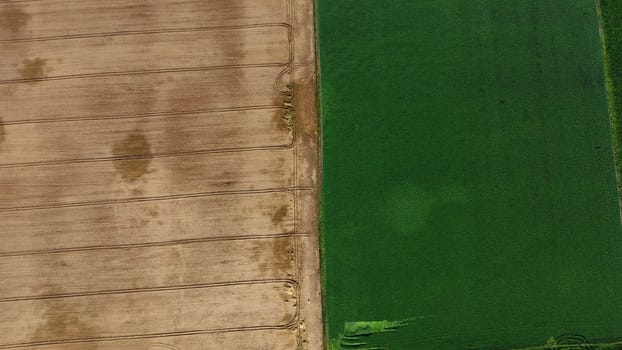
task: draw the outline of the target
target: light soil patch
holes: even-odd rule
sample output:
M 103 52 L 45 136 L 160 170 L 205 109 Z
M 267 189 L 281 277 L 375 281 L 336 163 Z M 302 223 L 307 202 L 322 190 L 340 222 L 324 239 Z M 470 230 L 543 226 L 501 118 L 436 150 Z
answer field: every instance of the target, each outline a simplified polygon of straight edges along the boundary
M 315 103 L 314 1 L 308 0 L 234 0 L 78 1 L 50 0 L 0 3 L 0 50 L 6 63 L 0 67 L 0 269 L 0 349 L 82 350 L 86 349 L 281 350 L 322 348 L 322 334 L 317 223 L 318 137 Z

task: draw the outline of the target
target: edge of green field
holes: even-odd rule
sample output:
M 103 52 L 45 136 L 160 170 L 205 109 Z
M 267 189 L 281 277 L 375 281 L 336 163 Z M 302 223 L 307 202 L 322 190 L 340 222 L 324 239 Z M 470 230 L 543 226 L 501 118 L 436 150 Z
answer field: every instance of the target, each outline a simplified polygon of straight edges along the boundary
M 320 268 L 320 296 L 322 324 L 322 349 L 317 350 L 329 350 L 330 339 L 328 333 L 328 319 L 326 299 L 326 264 L 324 263 L 325 251 L 324 220 L 324 215 L 323 204 L 324 197 L 322 189 L 323 167 L 323 154 L 322 150 L 323 140 L 323 113 L 321 81 L 321 71 L 319 27 L 318 0 L 314 0 L 313 13 L 314 35 L 315 41 L 314 45 L 315 53 L 315 62 L 316 68 L 315 72 L 316 78 L 316 107 L 318 131 L 318 161 L 319 165 L 318 170 L 320 187 L 317 198 L 317 210 L 318 218 L 317 223 L 318 227 L 318 244 Z
M 605 71 L 605 79 L 609 105 L 609 111 L 611 123 L 613 148 L 616 166 L 616 174 L 618 181 L 618 192 L 622 194 L 622 183 L 621 179 L 622 167 L 622 122 L 620 114 L 620 110 L 622 110 L 622 21 L 622 1 L 616 0 L 596 0 L 597 9 L 599 20 L 601 37 L 603 49 L 603 55 Z

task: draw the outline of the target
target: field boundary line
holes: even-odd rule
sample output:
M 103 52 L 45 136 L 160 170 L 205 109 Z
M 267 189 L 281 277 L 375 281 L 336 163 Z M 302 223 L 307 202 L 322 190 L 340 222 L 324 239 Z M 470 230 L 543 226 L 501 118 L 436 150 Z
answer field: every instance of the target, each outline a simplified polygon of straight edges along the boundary
M 607 102 L 612 143 L 615 172 L 618 197 L 618 204 L 621 223 L 622 221 L 622 176 L 620 168 L 622 167 L 622 144 L 621 146 L 622 131 L 619 126 L 620 122 L 619 117 L 619 112 L 617 108 L 618 100 L 615 92 L 616 88 L 612 73 L 611 59 L 609 56 L 609 41 L 608 36 L 604 15 L 602 11 L 601 0 L 594 0 L 595 6 L 599 33 L 602 50 L 602 55 L 605 83 L 605 87 L 607 98 Z

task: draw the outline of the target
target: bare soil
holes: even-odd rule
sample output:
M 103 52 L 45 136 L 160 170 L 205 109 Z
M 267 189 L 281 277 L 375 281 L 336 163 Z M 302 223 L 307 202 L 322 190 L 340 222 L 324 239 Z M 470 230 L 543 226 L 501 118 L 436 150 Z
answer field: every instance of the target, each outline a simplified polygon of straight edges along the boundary
M 28 0 L 0 2 L 0 227 L 0 349 L 84 350 L 97 349 L 263 350 L 322 349 L 322 336 L 317 219 L 318 159 L 313 0 L 210 0 L 100 1 Z

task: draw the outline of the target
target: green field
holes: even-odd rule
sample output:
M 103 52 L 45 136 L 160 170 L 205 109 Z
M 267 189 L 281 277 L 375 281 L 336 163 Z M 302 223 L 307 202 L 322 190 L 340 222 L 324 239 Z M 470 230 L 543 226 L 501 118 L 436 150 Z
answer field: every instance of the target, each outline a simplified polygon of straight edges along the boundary
M 322 224 L 325 312 L 327 340 L 337 339 L 348 321 L 410 320 L 392 332 L 352 338 L 394 350 L 515 348 L 544 345 L 550 337 L 579 333 L 591 341 L 606 342 L 622 336 L 622 233 L 601 48 L 594 0 L 318 0 L 318 11 L 323 133 L 323 179 Z M 611 9 L 621 9 L 620 0 L 603 0 L 605 33 L 619 32 L 620 12 L 611 16 Z M 621 81 L 620 70 L 609 69 L 610 80 Z M 612 58 L 608 65 L 622 68 L 621 59 Z M 610 96 L 619 94 L 610 83 Z M 358 331 L 362 324 L 347 324 Z M 608 53 L 622 52 L 621 45 Z

